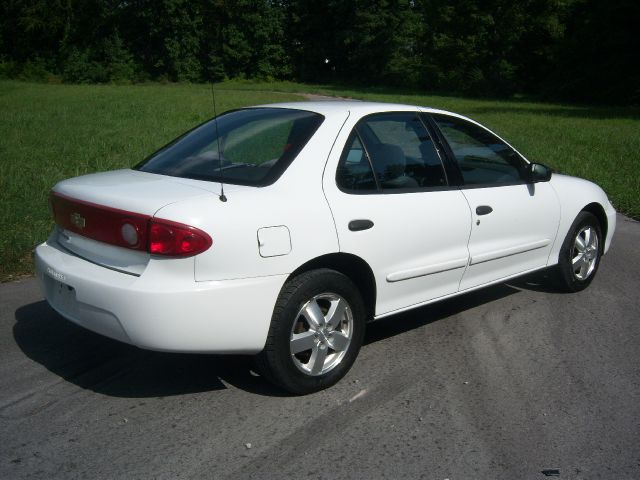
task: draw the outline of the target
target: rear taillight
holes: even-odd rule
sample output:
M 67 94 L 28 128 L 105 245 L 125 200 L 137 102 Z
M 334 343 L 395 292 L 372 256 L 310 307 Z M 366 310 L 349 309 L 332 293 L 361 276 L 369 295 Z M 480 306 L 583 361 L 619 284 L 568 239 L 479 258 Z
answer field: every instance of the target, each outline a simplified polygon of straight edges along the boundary
M 199 254 L 207 250 L 212 244 L 212 239 L 207 233 L 197 228 L 182 224 L 153 218 L 149 221 L 149 246 L 148 250 L 152 254 L 168 256 L 187 256 Z
M 53 192 L 50 196 L 50 204 L 56 224 L 65 229 L 91 239 L 109 244 L 143 251 L 147 251 L 147 233 L 150 216 L 131 212 L 75 199 Z
M 196 255 L 205 251 L 212 245 L 212 239 L 207 233 L 195 227 L 179 223 L 83 201 L 52 192 L 50 199 L 50 205 L 55 221 L 60 227 L 88 238 L 113 245 L 170 257 L 182 257 Z

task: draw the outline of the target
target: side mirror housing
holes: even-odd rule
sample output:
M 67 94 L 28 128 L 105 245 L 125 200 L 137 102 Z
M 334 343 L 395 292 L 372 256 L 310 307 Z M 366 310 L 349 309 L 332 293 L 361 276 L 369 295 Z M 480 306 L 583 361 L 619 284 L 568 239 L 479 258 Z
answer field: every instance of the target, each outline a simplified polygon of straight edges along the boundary
M 545 165 L 537 163 L 531 163 L 528 167 L 529 183 L 545 182 L 549 181 L 551 177 L 552 173 L 552 169 Z

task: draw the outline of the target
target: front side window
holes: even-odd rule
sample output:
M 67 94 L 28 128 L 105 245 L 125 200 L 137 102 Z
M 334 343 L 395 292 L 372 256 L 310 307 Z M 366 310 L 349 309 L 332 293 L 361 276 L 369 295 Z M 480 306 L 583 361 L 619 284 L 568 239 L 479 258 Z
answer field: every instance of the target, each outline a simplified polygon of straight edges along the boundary
M 457 117 L 439 114 L 432 114 L 433 118 L 449 145 L 463 177 L 465 184 L 477 185 L 492 184 L 510 184 L 520 182 L 525 178 L 526 162 L 519 154 L 497 137 L 487 130 L 477 125 Z
M 216 124 L 214 120 L 209 121 L 192 130 L 152 155 L 134 168 L 142 171 L 172 176 L 246 185 L 264 186 L 275 181 L 299 153 L 323 121 L 323 117 L 318 114 L 301 110 L 270 108 L 251 108 L 229 112 L 219 116 Z
M 427 129 L 417 114 L 409 112 L 376 114 L 366 117 L 357 124 L 346 145 L 337 171 L 337 183 L 340 188 L 350 191 L 368 191 L 408 189 L 417 189 L 431 187 L 441 187 L 447 184 L 444 168 Z

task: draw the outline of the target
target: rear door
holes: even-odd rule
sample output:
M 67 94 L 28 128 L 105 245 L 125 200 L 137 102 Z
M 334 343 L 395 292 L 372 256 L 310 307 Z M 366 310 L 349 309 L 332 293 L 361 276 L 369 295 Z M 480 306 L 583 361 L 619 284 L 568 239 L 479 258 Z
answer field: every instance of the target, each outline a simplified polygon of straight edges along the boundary
M 549 182 L 527 183 L 526 169 L 528 162 L 508 144 L 491 132 L 477 124 L 452 115 L 432 114 L 431 117 L 446 141 L 445 147 L 459 169 L 462 184 L 461 190 L 468 202 L 473 220 L 468 246 L 470 255 L 469 264 L 461 281 L 460 290 L 464 290 L 547 265 L 548 257 L 556 235 L 560 217 L 559 202 Z
M 342 130 L 336 142 L 340 147 L 332 151 L 323 180 L 324 189 L 335 220 L 341 251 L 356 255 L 366 261 L 374 272 L 377 289 L 376 315 L 379 316 L 456 292 L 468 260 L 467 244 L 471 226 L 471 216 L 467 202 L 458 187 L 450 187 L 440 155 L 431 135 L 417 112 L 392 112 L 370 115 Z

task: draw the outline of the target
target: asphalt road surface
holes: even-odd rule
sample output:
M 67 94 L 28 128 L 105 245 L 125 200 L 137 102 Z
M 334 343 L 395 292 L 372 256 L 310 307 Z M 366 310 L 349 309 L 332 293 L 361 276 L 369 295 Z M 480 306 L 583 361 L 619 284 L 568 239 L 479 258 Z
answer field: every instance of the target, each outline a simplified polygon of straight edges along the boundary
M 620 216 L 614 243 L 590 289 L 577 294 L 561 294 L 546 286 L 542 273 L 402 314 L 370 326 L 362 351 L 351 372 L 335 388 L 305 397 L 288 397 L 254 374 L 250 360 L 238 357 L 150 353 L 100 337 L 64 321 L 45 304 L 33 279 L 0 285 L 0 479 L 187 478 L 237 479 L 241 478 L 412 479 L 546 479 L 542 471 L 557 469 L 561 479 L 639 479 L 640 467 L 640 224 Z

